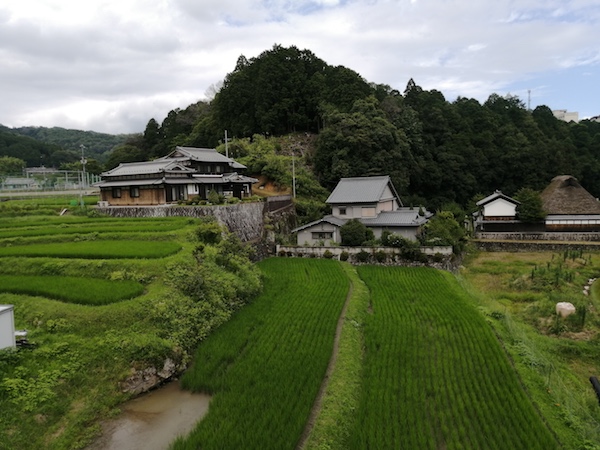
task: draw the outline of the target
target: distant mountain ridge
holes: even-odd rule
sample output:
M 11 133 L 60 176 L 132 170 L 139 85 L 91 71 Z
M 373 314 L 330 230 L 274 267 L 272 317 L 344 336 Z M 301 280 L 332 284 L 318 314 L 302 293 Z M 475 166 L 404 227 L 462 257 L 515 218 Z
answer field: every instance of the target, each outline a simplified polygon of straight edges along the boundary
M 29 167 L 42 165 L 58 167 L 62 164 L 77 162 L 81 156 L 81 145 L 83 145 L 86 158 L 92 158 L 100 162 L 104 162 L 112 150 L 123 143 L 133 135 L 114 135 L 89 131 L 76 130 L 57 127 L 44 127 L 32 126 L 13 128 L 0 125 L 0 156 L 11 156 L 24 160 Z

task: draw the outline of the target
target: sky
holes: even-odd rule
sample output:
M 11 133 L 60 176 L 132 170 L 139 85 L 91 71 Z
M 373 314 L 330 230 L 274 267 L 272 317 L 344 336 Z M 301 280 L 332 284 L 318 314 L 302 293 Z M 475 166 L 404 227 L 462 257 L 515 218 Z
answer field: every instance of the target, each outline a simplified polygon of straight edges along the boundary
M 170 110 L 186 107 L 200 100 L 210 100 L 227 74 L 233 70 L 239 56 L 256 57 L 276 44 L 309 50 L 330 65 L 351 68 L 369 82 L 388 85 L 402 92 L 411 77 L 425 90 L 439 89 L 449 102 L 465 96 L 483 102 L 492 94 L 515 95 L 533 109 L 538 105 L 578 112 L 580 119 L 600 115 L 600 2 L 594 0 L 144 0 L 1 0 L 0 5 L 0 124 L 10 127 L 32 126 L 59 127 L 116 134 L 143 132 L 151 117 L 161 123 Z

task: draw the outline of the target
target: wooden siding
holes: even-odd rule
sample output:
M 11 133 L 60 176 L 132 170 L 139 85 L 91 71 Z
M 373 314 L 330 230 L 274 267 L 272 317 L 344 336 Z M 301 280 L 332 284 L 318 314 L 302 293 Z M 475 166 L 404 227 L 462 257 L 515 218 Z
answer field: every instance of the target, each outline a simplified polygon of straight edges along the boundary
M 127 206 L 156 205 L 165 204 L 165 189 L 161 187 L 146 188 L 142 187 L 139 188 L 139 197 L 131 197 L 129 188 L 123 187 L 125 188 L 121 188 L 121 197 L 113 197 L 113 189 L 101 189 L 101 200 L 107 202 L 111 206 Z

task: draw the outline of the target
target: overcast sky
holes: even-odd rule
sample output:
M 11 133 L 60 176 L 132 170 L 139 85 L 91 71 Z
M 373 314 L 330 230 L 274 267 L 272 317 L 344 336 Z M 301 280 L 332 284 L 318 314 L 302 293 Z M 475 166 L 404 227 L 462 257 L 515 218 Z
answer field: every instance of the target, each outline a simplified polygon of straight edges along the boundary
M 111 133 L 142 132 L 151 117 L 161 123 L 169 111 L 202 100 L 235 66 L 238 56 L 254 57 L 278 44 L 309 50 L 330 65 L 342 65 L 354 70 L 370 82 L 387 84 L 402 92 L 411 76 L 423 89 L 439 89 L 450 102 L 461 96 L 485 101 L 491 93 L 516 95 L 533 108 L 539 105 L 579 112 L 580 118 L 600 115 L 600 8 L 598 0 L 262 0 L 4 0 L 0 6 L 0 124 L 11 127 L 28 126 L 54 126 Z

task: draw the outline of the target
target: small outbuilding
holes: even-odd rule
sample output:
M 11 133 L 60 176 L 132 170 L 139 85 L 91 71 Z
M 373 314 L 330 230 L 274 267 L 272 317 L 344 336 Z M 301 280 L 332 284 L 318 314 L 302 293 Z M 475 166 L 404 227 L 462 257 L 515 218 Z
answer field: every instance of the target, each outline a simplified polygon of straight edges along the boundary
M 12 348 L 16 347 L 15 338 L 14 305 L 0 305 L 0 350 L 7 348 Z

